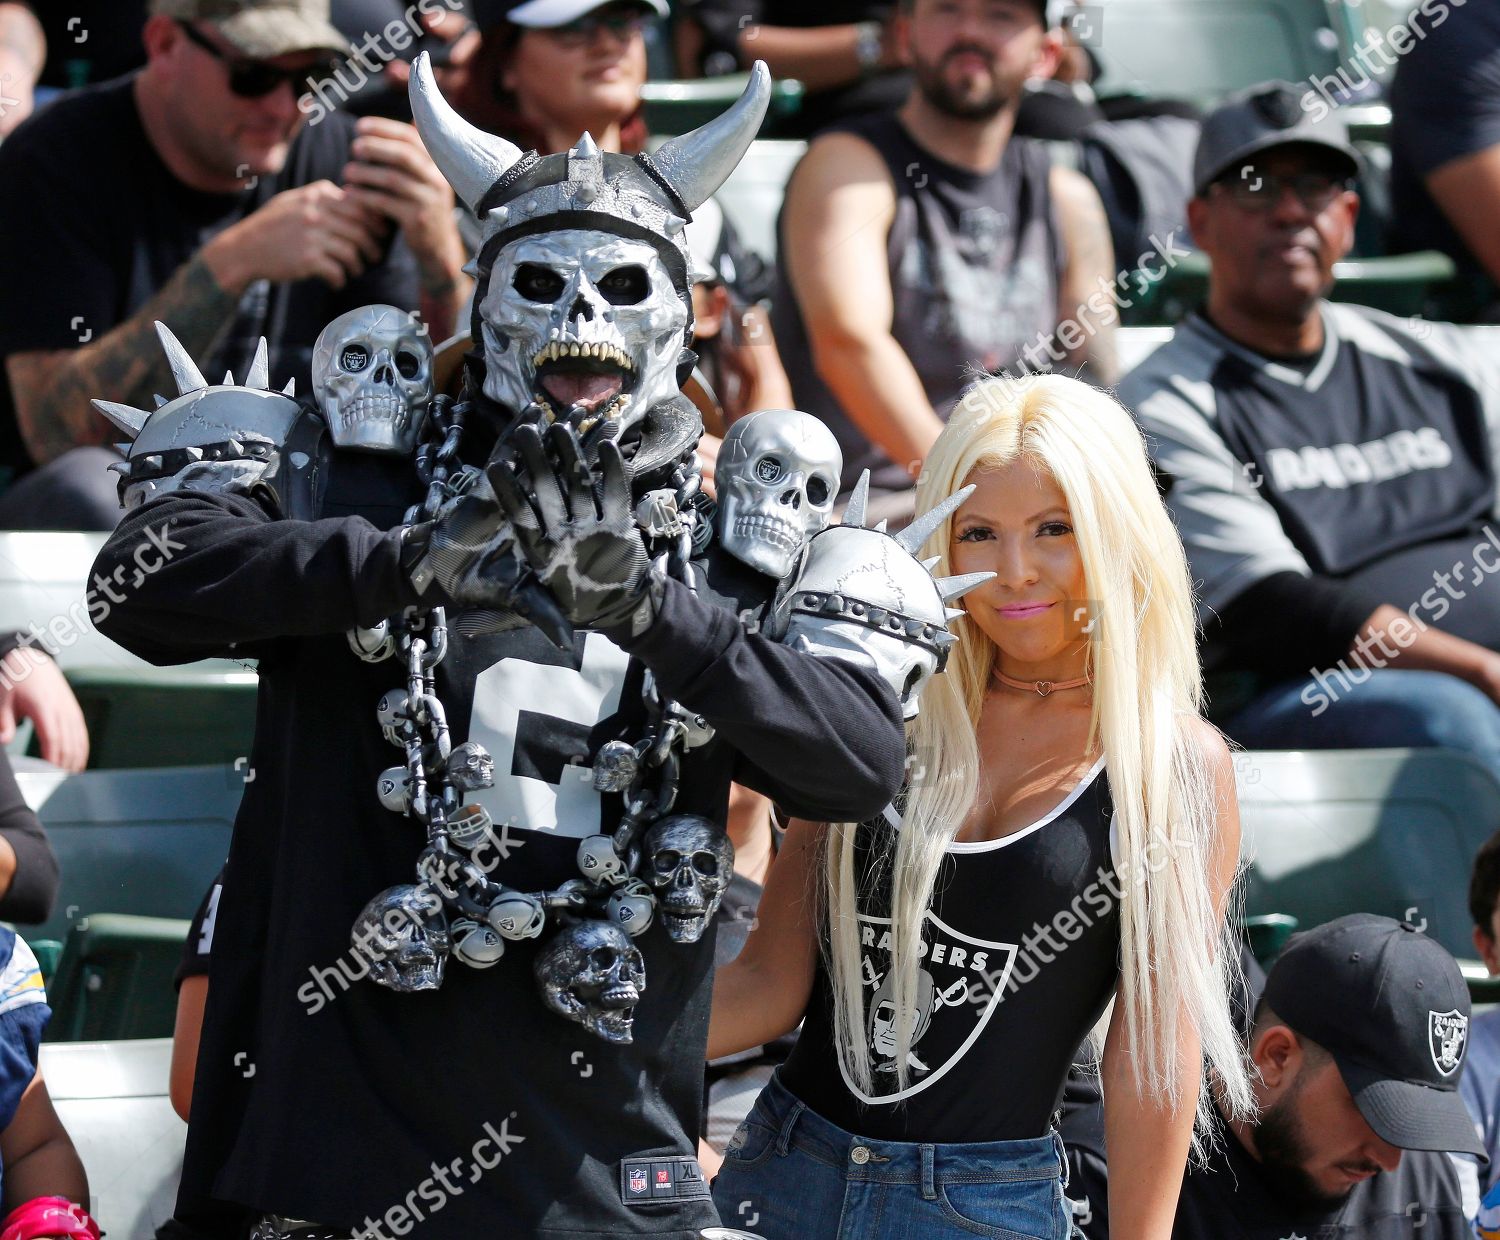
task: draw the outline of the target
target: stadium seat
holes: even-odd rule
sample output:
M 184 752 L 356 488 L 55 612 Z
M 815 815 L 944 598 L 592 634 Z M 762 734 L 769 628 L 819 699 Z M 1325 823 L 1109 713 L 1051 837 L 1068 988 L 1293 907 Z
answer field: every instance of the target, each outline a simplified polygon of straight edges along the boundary
M 750 249 L 774 264 L 778 248 L 777 223 L 788 180 L 806 149 L 806 143 L 798 140 L 761 139 L 754 142 L 716 197 L 741 238 Z
M 1473 856 L 1500 824 L 1500 786 L 1486 768 L 1468 755 L 1439 749 L 1255 752 L 1236 755 L 1243 835 L 1243 853 L 1250 864 L 1246 912 L 1253 917 L 1277 912 L 1295 917 L 1305 929 L 1352 912 L 1371 912 L 1414 921 L 1461 959 L 1473 955 L 1466 895 Z
M 149 1240 L 173 1214 L 187 1127 L 171 1108 L 168 1092 L 171 1040 L 161 1038 L 121 1042 L 83 1043 L 43 1043 L 40 1065 L 56 1110 L 77 1149 L 88 1176 L 92 1210 L 113 1240 Z
M 192 922 L 186 920 L 98 913 L 78 920 L 67 938 L 57 970 L 47 991 L 54 1015 L 43 1036 L 49 1041 L 86 1041 L 165 1037 L 173 1033 L 176 999 L 173 981 Z
M 708 78 L 647 81 L 641 89 L 648 132 L 658 138 L 674 136 L 698 127 L 719 116 L 741 97 L 749 80 L 748 72 Z M 802 83 L 791 79 L 781 79 L 773 84 L 767 122 L 793 114 L 800 108 L 803 92 Z
M 82 708 L 90 735 L 90 769 L 105 769 L 233 764 L 237 758 L 248 760 L 254 729 L 258 677 L 252 670 L 202 665 L 169 668 L 75 667 L 67 669 L 67 677 Z
M 1273 78 L 1301 81 L 1334 73 L 1362 26 L 1355 5 L 1337 0 L 1111 0 L 1083 5 L 1071 28 L 1099 59 L 1102 69 L 1095 88 L 1101 95 L 1136 94 L 1187 99 L 1208 107 L 1227 93 Z
M 226 766 L 87 772 L 70 776 L 60 772 L 17 772 L 20 789 L 48 831 L 61 867 L 61 886 L 52 916 L 38 927 L 23 927 L 26 938 L 66 939 L 75 921 L 90 914 L 115 913 L 189 919 L 226 859 L 233 820 L 248 771 Z

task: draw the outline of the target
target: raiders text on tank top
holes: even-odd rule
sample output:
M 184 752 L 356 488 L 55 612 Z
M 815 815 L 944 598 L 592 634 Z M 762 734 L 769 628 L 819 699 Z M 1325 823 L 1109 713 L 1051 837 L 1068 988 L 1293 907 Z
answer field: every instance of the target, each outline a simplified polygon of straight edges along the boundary
M 888 862 L 878 867 L 888 880 L 859 903 L 865 1030 L 875 1076 L 873 1092 L 863 1095 L 845 1078 L 834 1049 L 831 990 L 821 958 L 807 1019 L 781 1079 L 811 1109 L 847 1131 L 878 1140 L 946 1143 L 1030 1139 L 1046 1133 L 1077 1049 L 1099 1019 L 1113 991 L 1118 974 L 1120 885 L 1109 842 L 1113 807 L 1103 758 L 1061 804 L 1041 820 L 998 841 L 952 845 L 942 864 L 926 919 L 907 1088 L 897 1089 L 894 984 L 890 975 Z M 856 871 L 862 892 L 869 892 L 872 857 L 883 859 L 894 845 L 895 809 L 884 819 L 862 825 L 857 842 Z
M 1013 137 L 993 172 L 977 173 L 946 163 L 915 143 L 892 113 L 877 113 L 833 126 L 829 132 L 850 133 L 868 142 L 884 157 L 898 201 L 886 248 L 894 301 L 893 334 L 911 360 L 937 413 L 946 419 L 978 367 L 990 373 L 1018 367 L 1023 353 L 1056 330 L 1065 253 L 1050 192 L 1050 156 L 1042 144 Z M 875 491 L 899 492 L 913 485 L 904 463 L 893 463 L 856 428 L 816 372 L 802 320 L 783 263 L 773 304 L 773 326 L 798 408 L 820 416 L 834 431 L 844 451 L 844 491 L 869 467 Z M 1038 346 L 1030 356 L 1046 360 Z

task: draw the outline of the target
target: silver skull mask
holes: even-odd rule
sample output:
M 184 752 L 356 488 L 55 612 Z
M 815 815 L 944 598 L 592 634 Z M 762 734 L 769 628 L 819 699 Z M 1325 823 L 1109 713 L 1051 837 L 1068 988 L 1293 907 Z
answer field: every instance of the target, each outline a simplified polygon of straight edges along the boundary
M 995 575 L 987 572 L 940 578 L 930 575 L 938 558 L 922 561 L 915 557 L 925 541 L 974 490 L 972 485 L 949 497 L 894 536 L 885 531 L 883 521 L 873 529 L 863 528 L 869 478 L 867 470 L 853 493 L 843 522 L 812 538 L 800 573 L 787 598 L 787 620 L 782 643 L 816 656 L 845 659 L 872 668 L 891 686 L 908 721 L 916 716 L 922 687 L 945 666 L 947 651 L 957 639 L 946 630 L 948 621 L 964 613 L 946 605 Z
M 414 449 L 423 417 L 434 393 L 433 350 L 429 337 L 417 317 L 390 305 L 371 305 L 344 313 L 326 325 L 313 347 L 312 366 L 314 394 L 337 448 L 407 455 Z
M 720 540 L 729 553 L 763 574 L 779 579 L 790 574 L 806 541 L 826 528 L 831 520 L 842 467 L 842 452 L 832 432 L 819 419 L 796 410 L 763 410 L 736 421 L 726 433 L 717 458 L 716 483 L 719 500 L 718 525 Z
M 616 437 L 642 418 L 651 406 L 678 393 L 677 366 L 690 313 L 654 245 L 604 232 L 568 230 L 520 238 L 500 249 L 480 306 L 486 374 L 483 391 L 494 401 L 517 410 L 535 402 L 561 420 L 577 408 L 578 433 L 585 434 L 604 418 L 620 423 Z
M 647 831 L 644 844 L 649 859 L 647 878 L 657 894 L 660 916 L 670 938 L 677 943 L 696 943 L 715 914 L 733 873 L 734 849 L 725 832 L 706 817 L 680 813 L 660 820 Z
M 608 1042 L 625 1045 L 632 1041 L 634 1009 L 646 987 L 644 958 L 623 930 L 611 922 L 589 920 L 564 928 L 538 953 L 533 966 L 546 1006 L 557 1014 L 578 1023 Z
M 427 887 L 405 884 L 387 888 L 368 902 L 350 933 L 353 953 L 367 964 L 370 978 L 377 983 L 402 993 L 440 988 L 450 950 L 450 931 L 440 898 Z

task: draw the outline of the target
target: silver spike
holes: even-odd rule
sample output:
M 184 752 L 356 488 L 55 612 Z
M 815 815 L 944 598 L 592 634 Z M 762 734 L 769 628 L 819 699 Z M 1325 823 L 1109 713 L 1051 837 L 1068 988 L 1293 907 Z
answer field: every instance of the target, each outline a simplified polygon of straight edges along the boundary
M 949 515 L 959 507 L 976 489 L 975 484 L 970 484 L 946 499 L 932 509 L 917 518 L 905 529 L 894 536 L 899 544 L 911 554 L 916 554 L 921 547 Z
M 292 398 L 295 393 L 295 378 L 290 379 L 282 390 L 282 394 Z
M 266 338 L 262 335 L 257 345 L 245 383 L 246 387 L 257 389 L 269 389 L 268 348 Z
M 947 619 L 951 621 L 967 614 L 964 609 L 950 608 L 945 608 L 945 614 Z
M 865 469 L 854 487 L 843 517 L 843 525 L 864 528 L 870 484 L 870 469 Z
M 119 403 L 95 399 L 91 402 L 95 409 L 104 416 L 116 427 L 134 440 L 150 417 L 149 412 Z
M 585 131 L 569 153 L 570 160 L 598 160 L 600 156 L 600 151 L 590 133 Z
M 235 386 L 232 370 L 226 370 L 224 378 L 222 382 L 222 386 Z
M 978 586 L 994 578 L 997 574 L 993 572 L 977 572 L 934 579 L 945 602 L 961 597 Z
M 923 568 L 930 573 L 932 572 L 941 561 L 941 555 L 937 555 L 921 562 Z
M 113 445 L 116 451 L 125 456 L 128 456 L 133 445 L 132 443 L 127 442 L 123 443 L 117 443 Z
M 523 151 L 511 142 L 473 126 L 459 116 L 442 96 L 432 70 L 430 57 L 425 51 L 412 61 L 409 94 L 415 125 L 431 157 L 464 204 L 474 211 L 485 194 L 506 171 L 522 158 Z
M 202 374 L 187 352 L 168 327 L 159 320 L 154 324 L 178 388 L 178 396 L 209 387 Z
M 652 162 L 665 176 L 689 211 L 694 211 L 718 191 L 741 160 L 759 131 L 768 107 L 772 84 L 769 70 L 763 61 L 757 61 L 751 70 L 750 79 L 740 99 L 722 115 L 695 130 L 664 143 L 652 156 Z
M 153 399 L 155 402 L 155 407 L 159 409 L 170 403 L 167 398 L 159 394 L 153 394 Z

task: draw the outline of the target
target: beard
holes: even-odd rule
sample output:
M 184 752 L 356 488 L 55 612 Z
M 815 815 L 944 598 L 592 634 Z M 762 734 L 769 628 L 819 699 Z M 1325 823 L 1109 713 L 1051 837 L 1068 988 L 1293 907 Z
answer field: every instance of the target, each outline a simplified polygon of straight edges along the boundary
M 996 60 L 979 48 L 963 45 L 950 49 L 937 62 L 913 59 L 912 70 L 917 87 L 927 102 L 940 113 L 956 120 L 980 121 L 992 119 L 1018 98 L 1021 84 L 1002 80 Z M 944 71 L 948 62 L 957 54 L 972 52 L 985 58 L 990 70 L 991 86 L 979 94 L 960 91 L 945 78 Z
M 1327 1193 L 1305 1169 L 1312 1153 L 1294 1106 L 1296 1089 L 1263 1112 L 1254 1130 L 1255 1147 L 1259 1154 L 1262 1174 L 1275 1197 L 1298 1211 L 1326 1213 L 1340 1206 L 1347 1198 L 1352 1188 L 1336 1193 Z

